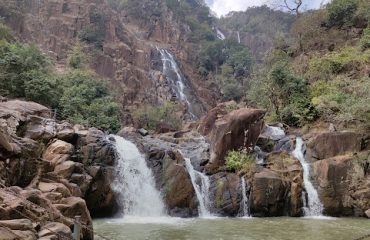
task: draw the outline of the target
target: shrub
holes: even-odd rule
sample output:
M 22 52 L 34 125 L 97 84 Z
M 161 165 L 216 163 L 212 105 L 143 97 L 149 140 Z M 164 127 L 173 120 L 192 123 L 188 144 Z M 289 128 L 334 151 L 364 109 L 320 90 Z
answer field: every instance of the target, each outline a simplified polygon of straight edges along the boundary
M 31 80 L 35 76 L 39 76 L 48 72 L 49 62 L 47 58 L 39 51 L 39 49 L 32 45 L 17 43 L 9 43 L 5 41 L 0 41 L 0 94 L 11 97 L 25 97 L 25 82 Z
M 97 78 L 95 74 L 86 71 L 76 70 L 61 76 L 59 80 L 63 88 L 63 92 L 59 104 L 63 118 L 75 123 L 93 126 L 104 130 L 117 131 L 120 126 L 120 109 L 118 105 L 110 94 L 107 86 L 103 80 Z
M 334 0 L 328 5 L 327 9 L 328 13 L 327 25 L 330 27 L 335 27 L 333 26 L 342 27 L 349 27 L 353 25 L 354 17 L 358 7 L 357 0 Z
M 171 102 L 166 102 L 162 105 L 158 106 L 153 106 L 147 105 L 139 108 L 133 112 L 133 116 L 135 121 L 140 127 L 144 127 L 151 130 L 156 130 L 161 123 L 166 123 L 171 127 L 175 129 L 179 129 L 182 124 L 182 120 L 178 114 L 175 113 L 178 111 L 178 106 Z
M 241 152 L 242 151 L 229 151 L 227 154 L 225 161 L 225 165 L 227 170 L 230 171 L 243 171 L 248 172 L 251 168 L 255 166 L 255 164 L 256 158 L 254 154 Z
M 366 50 L 366 49 L 370 48 L 370 27 L 369 27 L 365 29 L 364 30 L 363 35 L 361 39 L 361 46 L 362 50 Z

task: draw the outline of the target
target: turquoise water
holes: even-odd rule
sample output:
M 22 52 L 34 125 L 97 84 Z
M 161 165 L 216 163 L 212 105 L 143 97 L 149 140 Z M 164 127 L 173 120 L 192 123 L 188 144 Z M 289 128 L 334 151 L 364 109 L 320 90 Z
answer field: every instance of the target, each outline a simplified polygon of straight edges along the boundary
M 315 240 L 351 240 L 370 233 L 370 220 L 357 218 L 330 218 L 320 219 L 298 218 L 225 218 L 203 219 L 155 218 L 131 218 L 120 220 L 98 220 L 94 221 L 94 228 L 97 233 L 109 239 L 116 240 L 221 240 L 259 240 L 263 239 L 270 240 L 306 240 L 310 239 Z M 95 239 L 101 239 L 97 235 Z

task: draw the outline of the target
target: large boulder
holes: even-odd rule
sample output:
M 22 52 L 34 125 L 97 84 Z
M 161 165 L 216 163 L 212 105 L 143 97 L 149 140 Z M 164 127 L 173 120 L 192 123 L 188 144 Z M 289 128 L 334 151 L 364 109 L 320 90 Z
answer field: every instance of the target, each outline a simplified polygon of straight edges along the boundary
M 235 110 L 223 116 L 218 116 L 219 111 L 211 111 L 208 115 L 204 117 L 199 127 L 202 133 L 205 134 L 207 139 L 211 145 L 211 153 L 210 160 L 206 167 L 207 173 L 215 173 L 224 163 L 228 151 L 233 150 L 237 150 L 241 148 L 245 148 L 253 152 L 254 147 L 263 127 L 263 118 L 265 114 L 264 110 L 245 108 Z
M 222 172 L 215 174 L 210 177 L 210 193 L 213 204 L 213 212 L 214 212 L 221 216 L 237 216 L 239 212 L 242 194 L 240 178 L 236 173 L 230 173 Z
M 288 194 L 289 190 L 289 184 L 277 173 L 271 170 L 263 169 L 262 171 L 255 174 L 252 181 L 251 199 L 250 204 L 251 212 L 252 216 L 263 217 L 282 216 L 285 215 L 284 208 Z
M 350 132 L 324 132 L 326 133 L 321 133 L 315 136 L 310 138 L 307 142 L 307 148 L 306 159 L 311 162 L 312 162 L 337 156 L 344 155 L 348 153 L 358 152 L 362 150 L 362 135 L 358 133 Z
M 197 205 L 195 200 L 196 198 L 193 186 L 188 172 L 185 167 L 185 160 L 181 157 L 176 158 L 176 154 L 166 154 L 163 158 L 162 162 L 163 164 L 163 177 L 162 175 L 163 182 L 164 196 L 167 206 L 170 210 L 170 214 L 173 216 L 187 217 L 192 216 L 196 214 Z M 152 155 L 152 160 L 156 156 Z
M 72 144 L 65 142 L 61 140 L 54 140 L 48 147 L 45 151 L 42 158 L 48 161 L 54 166 L 55 166 L 64 162 L 68 160 L 73 153 L 74 149 L 74 147 Z
M 365 211 L 370 208 L 370 178 L 366 173 L 365 169 L 368 162 L 368 154 L 362 154 L 356 155 L 347 155 L 330 158 L 317 161 L 313 164 L 313 175 L 318 185 L 318 190 L 320 198 L 324 206 L 325 213 L 332 216 L 364 216 Z

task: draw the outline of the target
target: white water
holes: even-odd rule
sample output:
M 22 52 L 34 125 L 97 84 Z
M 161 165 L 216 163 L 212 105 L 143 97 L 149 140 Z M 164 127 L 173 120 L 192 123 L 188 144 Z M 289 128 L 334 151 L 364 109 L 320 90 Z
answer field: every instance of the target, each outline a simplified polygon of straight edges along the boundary
M 259 146 L 255 146 L 254 150 L 256 154 L 256 164 L 262 165 L 263 163 L 264 165 L 264 159 L 263 152 Z
M 166 216 L 165 206 L 160 193 L 155 187 L 155 181 L 152 173 L 146 163 L 145 159 L 139 151 L 135 144 L 118 136 L 113 136 L 115 140 L 116 151 L 119 158 L 116 167 L 116 178 L 113 184 L 114 191 L 118 193 L 121 204 L 122 210 L 121 214 L 126 218 L 141 218 L 146 217 L 150 218 L 157 217 L 162 217 Z
M 218 29 L 216 29 L 217 37 L 217 38 L 221 40 L 225 40 L 226 38 L 224 34 Z
M 237 31 L 237 36 L 239 45 L 241 42 L 241 40 L 239 31 Z
M 246 191 L 246 185 L 245 178 L 243 177 L 241 177 L 241 181 L 242 195 L 242 217 L 250 217 L 249 208 L 249 204 L 248 197 Z
M 310 180 L 310 166 L 306 161 L 304 157 L 303 148 L 304 143 L 302 138 L 297 137 L 296 140 L 296 147 L 292 154 L 295 157 L 299 160 L 302 166 L 303 170 L 303 176 L 304 186 L 307 193 L 307 206 L 304 206 L 304 215 L 309 217 L 318 216 L 322 216 L 323 209 L 323 205 L 320 200 L 317 191 Z M 304 203 L 306 202 L 305 200 Z
M 163 72 L 166 76 L 169 81 L 171 81 L 172 85 L 174 89 L 173 90 L 175 91 L 178 98 L 187 105 L 189 114 L 192 119 L 198 119 L 192 111 L 192 106 L 185 93 L 185 87 L 184 78 L 181 73 L 179 68 L 173 56 L 168 50 L 164 49 L 158 49 L 161 55 L 161 58 L 163 66 Z M 171 77 L 174 76 L 175 78 Z
M 204 218 L 205 217 L 212 217 L 212 215 L 210 211 L 210 200 L 209 196 L 210 196 L 209 192 L 210 184 L 208 177 L 204 174 L 195 170 L 189 158 L 185 158 L 186 167 L 190 176 L 192 184 L 194 188 L 199 204 L 199 216 Z

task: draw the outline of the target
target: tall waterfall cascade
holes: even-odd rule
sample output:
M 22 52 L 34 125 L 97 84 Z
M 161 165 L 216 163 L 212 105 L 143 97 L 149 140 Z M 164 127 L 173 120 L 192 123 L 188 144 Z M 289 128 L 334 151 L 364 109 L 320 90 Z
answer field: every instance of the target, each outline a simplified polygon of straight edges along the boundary
M 303 179 L 304 185 L 307 195 L 307 203 L 306 205 L 306 200 L 303 196 L 304 208 L 304 215 L 307 216 L 322 216 L 323 209 L 323 205 L 320 200 L 317 191 L 313 185 L 310 179 L 310 167 L 309 163 L 307 163 L 305 159 L 303 150 L 304 142 L 302 138 L 298 137 L 297 136 L 296 143 L 296 147 L 295 149 L 292 153 L 293 156 L 299 160 L 302 166 L 303 170 Z
M 210 195 L 209 191 L 210 187 L 210 182 L 208 177 L 204 174 L 200 172 L 195 170 L 189 158 L 185 158 L 186 167 L 191 179 L 192 184 L 194 188 L 199 204 L 199 216 L 202 217 L 208 217 L 212 216 L 211 212 L 210 211 Z
M 241 32 L 237 31 L 237 36 L 238 42 L 240 45 L 241 42 L 240 33 Z
M 222 30 L 216 29 L 217 37 L 217 38 L 221 40 L 225 40 L 226 39 L 225 35 L 220 31 Z
M 249 206 L 249 202 L 246 190 L 246 185 L 245 178 L 243 177 L 241 177 L 241 190 L 242 194 L 241 211 L 242 209 L 241 213 L 242 217 L 250 217 Z
M 131 217 L 160 217 L 166 215 L 165 205 L 159 191 L 155 187 L 155 182 L 154 177 L 150 169 L 149 169 L 143 156 L 139 151 L 135 144 L 118 136 L 113 136 L 115 140 L 114 144 L 116 148 L 118 159 L 116 167 L 116 177 L 113 183 L 113 188 L 116 193 L 118 193 L 120 203 L 122 208 L 121 215 Z
M 175 92 L 177 97 L 181 102 L 185 103 L 188 109 L 188 114 L 190 115 L 191 119 L 198 119 L 193 111 L 193 107 L 187 95 L 186 94 L 185 90 L 187 87 L 185 83 L 185 78 L 181 72 L 176 62 L 174 57 L 168 50 L 164 49 L 157 49 L 160 53 L 162 62 L 163 72 L 166 76 L 169 81 L 170 81 L 172 88 Z

